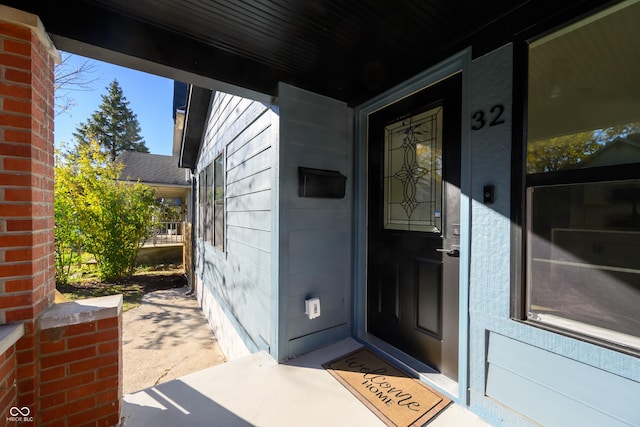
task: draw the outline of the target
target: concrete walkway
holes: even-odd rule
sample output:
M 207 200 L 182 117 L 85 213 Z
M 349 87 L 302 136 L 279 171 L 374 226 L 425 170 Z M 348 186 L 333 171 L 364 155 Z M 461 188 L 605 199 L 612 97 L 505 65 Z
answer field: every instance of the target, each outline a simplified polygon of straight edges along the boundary
M 185 375 L 225 362 L 225 358 L 220 350 L 195 297 L 187 297 L 185 288 L 153 291 L 143 296 L 141 306 L 123 313 L 123 392 L 127 394 L 181 377 Z
M 151 427 L 204 426 L 234 427 L 239 426 L 294 427 L 385 426 L 383 422 L 325 370 L 320 366 L 324 363 L 356 349 L 362 345 L 351 339 L 347 339 L 294 359 L 285 364 L 277 364 L 265 351 L 197 372 L 172 381 L 125 396 L 123 403 L 123 427 Z M 429 423 L 429 427 L 461 426 L 470 427 L 487 427 L 478 417 L 458 405 L 452 404 Z

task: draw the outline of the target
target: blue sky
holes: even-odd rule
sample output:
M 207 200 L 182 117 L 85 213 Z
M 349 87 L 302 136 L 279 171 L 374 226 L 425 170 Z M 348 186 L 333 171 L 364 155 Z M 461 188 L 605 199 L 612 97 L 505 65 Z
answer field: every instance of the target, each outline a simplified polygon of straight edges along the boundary
M 73 146 L 75 140 L 72 135 L 80 123 L 86 122 L 94 111 L 98 110 L 102 100 L 101 95 L 107 95 L 107 87 L 114 78 L 118 81 L 129 104 L 131 111 L 136 114 L 145 143 L 151 153 L 167 155 L 171 155 L 173 134 L 173 80 L 103 62 L 93 60 L 95 72 L 90 75 L 97 80 L 91 84 L 92 91 L 73 91 L 68 94 L 75 104 L 71 109 L 55 117 L 54 136 L 56 147 L 60 147 L 61 141 Z M 85 61 L 84 57 L 73 55 L 70 64 L 78 65 Z

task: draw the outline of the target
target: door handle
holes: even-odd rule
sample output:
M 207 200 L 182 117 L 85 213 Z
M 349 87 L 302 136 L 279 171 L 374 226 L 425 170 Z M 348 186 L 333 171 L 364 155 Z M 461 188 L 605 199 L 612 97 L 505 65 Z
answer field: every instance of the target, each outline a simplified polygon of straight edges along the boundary
M 448 256 L 455 257 L 459 257 L 460 255 L 460 253 L 459 248 L 455 247 L 453 247 L 446 249 L 447 248 L 437 249 L 436 250 L 436 251 L 447 254 Z

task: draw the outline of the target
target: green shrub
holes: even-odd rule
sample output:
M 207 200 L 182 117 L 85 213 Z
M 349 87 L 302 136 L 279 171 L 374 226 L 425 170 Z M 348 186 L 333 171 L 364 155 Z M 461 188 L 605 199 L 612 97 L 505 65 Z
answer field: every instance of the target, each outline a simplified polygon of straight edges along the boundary
M 60 271 L 60 281 L 65 282 L 68 275 L 70 263 L 74 262 L 73 257 L 68 255 L 81 248 L 94 255 L 100 271 L 101 279 L 110 281 L 119 279 L 133 270 L 138 249 L 149 235 L 153 224 L 154 213 L 157 208 L 154 191 L 149 187 L 139 183 L 127 183 L 118 180 L 122 165 L 110 161 L 96 143 L 79 146 L 76 151 L 57 154 L 55 171 L 56 237 L 56 250 L 60 249 L 60 255 L 56 254 L 56 272 Z

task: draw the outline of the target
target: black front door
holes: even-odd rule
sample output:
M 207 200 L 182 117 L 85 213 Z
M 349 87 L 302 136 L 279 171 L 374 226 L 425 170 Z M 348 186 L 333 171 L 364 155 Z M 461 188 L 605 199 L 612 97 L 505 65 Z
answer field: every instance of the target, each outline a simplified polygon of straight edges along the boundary
M 460 175 L 461 73 L 450 77 L 370 114 L 368 120 L 368 207 L 367 240 L 367 331 L 453 379 L 458 379 L 458 320 L 460 219 Z

